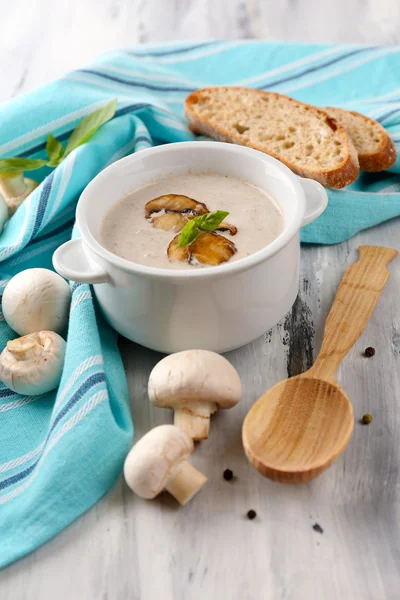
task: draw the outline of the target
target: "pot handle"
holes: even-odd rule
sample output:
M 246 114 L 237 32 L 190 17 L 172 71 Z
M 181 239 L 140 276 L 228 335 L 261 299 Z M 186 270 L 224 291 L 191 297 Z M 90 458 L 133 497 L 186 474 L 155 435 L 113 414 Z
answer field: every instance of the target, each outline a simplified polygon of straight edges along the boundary
M 306 203 L 306 208 L 301 227 L 309 224 L 322 214 L 328 205 L 328 197 L 325 188 L 319 183 L 313 180 L 299 177 L 299 181 L 304 191 Z
M 84 250 L 81 238 L 76 238 L 61 245 L 53 254 L 53 265 L 56 271 L 62 276 L 73 281 L 92 284 L 106 282 L 110 280 L 109 276 L 106 271 L 102 269 L 99 265 L 89 260 Z

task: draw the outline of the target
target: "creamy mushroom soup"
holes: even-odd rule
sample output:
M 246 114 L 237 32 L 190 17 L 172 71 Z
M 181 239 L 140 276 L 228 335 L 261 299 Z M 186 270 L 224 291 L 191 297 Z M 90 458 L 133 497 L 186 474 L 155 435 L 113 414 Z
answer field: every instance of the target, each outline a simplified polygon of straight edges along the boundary
M 118 256 L 138 264 L 167 269 L 192 269 L 234 262 L 256 252 L 271 243 L 283 230 L 283 216 L 278 206 L 267 192 L 244 180 L 208 172 L 206 173 L 171 176 L 137 190 L 115 204 L 106 214 L 102 223 L 100 237 L 104 247 Z M 188 241 L 198 233 L 191 243 L 183 247 L 179 246 L 181 232 Z M 229 214 L 217 225 L 221 214 L 213 211 L 225 211 Z

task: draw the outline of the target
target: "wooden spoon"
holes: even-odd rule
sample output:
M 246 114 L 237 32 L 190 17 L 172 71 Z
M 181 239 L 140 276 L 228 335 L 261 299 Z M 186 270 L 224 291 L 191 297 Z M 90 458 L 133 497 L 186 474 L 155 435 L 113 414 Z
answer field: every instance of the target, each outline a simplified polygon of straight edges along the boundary
M 360 255 L 359 261 L 347 269 L 341 282 L 325 325 L 324 336 L 320 353 L 313 367 L 305 373 L 279 383 L 262 395 L 252 407 L 244 420 L 242 436 L 245 452 L 251 464 L 263 475 L 277 481 L 290 483 L 305 482 L 319 475 L 343 452 L 352 434 L 354 423 L 352 404 L 333 376 L 341 361 L 366 327 L 390 274 L 386 267 L 398 253 L 394 249 L 372 246 L 359 247 Z

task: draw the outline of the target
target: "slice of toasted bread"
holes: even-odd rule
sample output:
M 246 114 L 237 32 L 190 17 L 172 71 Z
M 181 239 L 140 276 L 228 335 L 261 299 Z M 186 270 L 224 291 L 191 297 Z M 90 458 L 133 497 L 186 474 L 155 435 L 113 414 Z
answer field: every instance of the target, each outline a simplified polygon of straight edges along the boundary
M 320 109 L 300 102 L 280 94 L 239 87 L 212 87 L 193 92 L 186 99 L 184 109 L 192 131 L 200 134 L 204 134 L 221 141 L 236 143 L 251 147 L 275 157 L 300 176 L 311 178 L 328 187 L 341 188 L 351 183 L 357 178 L 359 171 L 357 153 L 344 128 Z
M 372 119 L 354 111 L 349 111 L 339 108 L 327 107 L 322 109 L 338 121 L 346 130 L 351 137 L 358 154 L 360 169 L 365 171 L 378 172 L 390 168 L 396 162 L 396 150 L 393 142 L 383 127 L 377 122 Z

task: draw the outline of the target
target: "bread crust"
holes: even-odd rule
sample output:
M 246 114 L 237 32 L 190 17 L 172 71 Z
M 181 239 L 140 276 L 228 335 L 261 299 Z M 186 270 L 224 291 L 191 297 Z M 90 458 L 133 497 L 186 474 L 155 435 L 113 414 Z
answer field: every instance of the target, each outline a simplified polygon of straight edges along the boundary
M 357 179 L 359 172 L 359 164 L 356 150 L 346 131 L 336 120 L 320 109 L 274 92 L 265 92 L 248 88 L 242 88 L 235 86 L 235 89 L 241 90 L 245 93 L 249 92 L 265 95 L 270 95 L 290 101 L 297 105 L 304 106 L 326 118 L 330 119 L 336 128 L 342 132 L 343 141 L 347 148 L 346 158 L 341 165 L 334 169 L 324 170 L 317 170 L 306 168 L 287 160 L 282 156 L 271 151 L 267 151 L 261 144 L 247 142 L 241 138 L 239 134 L 235 135 L 220 125 L 216 127 L 210 124 L 208 120 L 197 116 L 192 107 L 196 105 L 201 95 L 216 88 L 205 88 L 192 92 L 186 99 L 184 105 L 184 113 L 189 123 L 190 130 L 194 133 L 206 135 L 219 141 L 238 144 L 250 147 L 265 153 L 279 160 L 299 176 L 314 179 L 326 187 L 341 188 L 351 184 Z M 222 86 L 218 89 L 231 89 Z
M 323 109 L 333 116 L 335 118 L 334 114 L 338 112 L 349 113 L 354 116 L 362 119 L 367 125 L 367 126 L 379 129 L 382 135 L 382 141 L 377 151 L 372 153 L 358 153 L 358 157 L 360 168 L 360 170 L 371 172 L 379 172 L 391 168 L 396 161 L 397 155 L 396 149 L 392 139 L 383 127 L 376 121 L 362 114 L 355 111 L 347 111 L 344 109 L 332 107 L 327 107 Z M 348 133 L 351 138 L 351 134 L 348 130 Z

